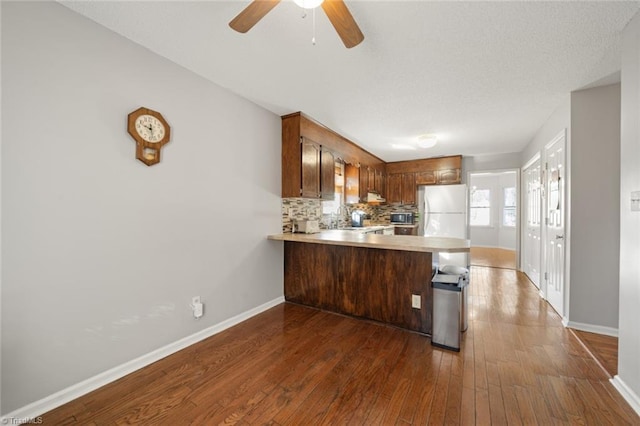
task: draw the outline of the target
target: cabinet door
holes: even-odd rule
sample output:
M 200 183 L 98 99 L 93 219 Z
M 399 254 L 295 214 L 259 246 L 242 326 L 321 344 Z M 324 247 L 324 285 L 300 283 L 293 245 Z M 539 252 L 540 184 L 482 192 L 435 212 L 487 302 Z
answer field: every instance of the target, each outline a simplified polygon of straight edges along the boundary
M 320 187 L 321 196 L 322 200 L 335 200 L 335 157 L 333 153 L 322 147 L 320 161 L 321 159 L 320 182 L 321 182 Z
M 431 185 L 436 184 L 437 181 L 436 172 L 437 171 L 431 170 L 427 171 L 425 171 L 416 173 L 416 184 L 419 185 Z
M 375 181 L 374 188 L 376 192 L 382 195 L 384 193 L 383 186 L 383 175 L 382 171 L 378 170 L 375 170 Z
M 301 170 L 301 196 L 304 198 L 320 198 L 320 146 L 314 142 L 306 138 L 302 138 L 301 145 L 301 161 L 302 165 Z
M 371 192 L 376 190 L 375 186 L 376 178 L 376 170 L 370 167 L 367 167 L 368 179 L 368 191 Z
M 359 181 L 360 183 L 359 174 L 359 169 L 357 166 L 350 164 L 345 164 L 345 204 L 355 204 L 360 202 Z
M 402 174 L 398 173 L 396 174 L 389 174 L 387 177 L 387 202 L 392 203 L 402 203 Z
M 359 170 L 360 171 L 359 175 L 360 179 L 359 184 L 360 198 L 361 202 L 366 202 L 367 198 L 369 184 L 369 180 L 368 167 L 366 166 L 361 166 Z
M 438 184 L 457 184 L 461 183 L 461 169 L 445 169 L 443 170 L 437 170 L 437 180 Z
M 416 186 L 415 173 L 403 173 L 402 176 L 402 202 L 405 204 L 415 204 L 417 195 L 416 190 Z
M 415 227 L 395 227 L 395 235 L 417 235 L 417 228 Z

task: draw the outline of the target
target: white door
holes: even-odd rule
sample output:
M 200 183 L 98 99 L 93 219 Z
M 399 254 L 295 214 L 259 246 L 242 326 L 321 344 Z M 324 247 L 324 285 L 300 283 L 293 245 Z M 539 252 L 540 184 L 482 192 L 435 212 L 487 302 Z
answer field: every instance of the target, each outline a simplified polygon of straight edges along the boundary
M 542 204 L 541 165 L 539 155 L 524 168 L 522 188 L 523 198 L 524 230 L 523 228 L 522 261 L 523 270 L 538 289 L 540 289 L 541 249 L 541 226 Z
M 547 300 L 560 316 L 564 316 L 565 241 L 565 195 L 566 183 L 565 150 L 566 140 L 564 131 L 545 147 L 545 166 L 544 173 L 545 195 L 545 225 L 544 240 L 545 272 Z

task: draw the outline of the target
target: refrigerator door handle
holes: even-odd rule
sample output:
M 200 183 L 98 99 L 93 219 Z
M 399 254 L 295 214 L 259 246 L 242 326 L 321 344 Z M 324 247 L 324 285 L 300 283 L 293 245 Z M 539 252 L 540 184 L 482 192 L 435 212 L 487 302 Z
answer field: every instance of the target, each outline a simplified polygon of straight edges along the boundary
M 426 196 L 425 195 L 424 204 L 424 229 L 423 236 L 427 236 L 427 231 L 429 223 L 429 216 L 430 218 L 429 211 L 428 200 Z

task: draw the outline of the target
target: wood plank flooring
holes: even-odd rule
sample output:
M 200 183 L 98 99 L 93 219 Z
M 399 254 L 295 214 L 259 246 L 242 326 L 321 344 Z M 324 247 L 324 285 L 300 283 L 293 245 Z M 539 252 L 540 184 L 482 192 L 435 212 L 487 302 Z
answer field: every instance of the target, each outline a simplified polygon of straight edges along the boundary
M 470 263 L 474 266 L 482 266 L 499 268 L 514 269 L 516 268 L 516 253 L 514 250 L 510 250 L 498 248 L 480 247 L 471 247 L 470 256 Z
M 616 337 L 599 334 L 573 329 L 571 329 L 578 339 L 585 345 L 587 349 L 596 359 L 601 365 L 611 378 L 617 374 L 618 356 L 618 338 Z
M 471 271 L 469 325 L 459 353 L 433 348 L 428 337 L 376 323 L 342 316 L 288 303 L 283 304 L 43 415 L 43 424 L 109 425 L 114 424 L 202 425 L 217 424 L 259 425 L 375 425 L 452 424 L 473 425 L 540 424 L 639 425 L 640 419 L 608 381 L 606 375 L 569 330 L 563 327 L 559 318 L 524 275 L 513 270 L 473 267 Z

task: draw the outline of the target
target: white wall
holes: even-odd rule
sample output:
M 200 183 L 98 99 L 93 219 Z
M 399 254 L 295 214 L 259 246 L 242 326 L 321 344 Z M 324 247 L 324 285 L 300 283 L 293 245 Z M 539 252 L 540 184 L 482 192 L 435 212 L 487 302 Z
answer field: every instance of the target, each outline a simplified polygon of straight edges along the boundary
M 107 370 L 282 297 L 282 244 L 266 241 L 266 235 L 280 232 L 280 118 L 70 11 L 57 3 L 2 2 L 2 395 L 2 413 L 8 413 Z M 160 111 L 172 127 L 172 141 L 163 148 L 161 163 L 150 168 L 134 158 L 135 144 L 126 131 L 126 115 L 142 105 Z M 205 302 L 205 317 L 194 321 L 188 304 L 196 294 Z
M 567 143 L 570 144 L 571 137 L 570 124 L 570 95 L 566 95 L 561 101 L 558 107 L 540 128 L 536 133 L 529 144 L 521 151 L 520 163 L 518 167 L 522 167 L 537 154 L 541 152 L 546 144 L 556 137 L 560 131 L 567 128 Z
M 490 247 L 507 249 L 512 250 L 516 250 L 516 227 L 502 227 L 502 207 L 504 203 L 504 188 L 509 187 L 516 187 L 516 172 L 505 172 L 503 173 L 493 173 L 471 174 L 469 184 L 470 188 L 477 187 L 477 189 L 489 189 L 491 192 L 491 222 L 490 226 L 470 226 L 470 238 L 473 247 Z
M 495 171 L 509 169 L 517 169 L 521 167 L 522 163 L 520 153 L 506 153 L 504 154 L 493 154 L 469 156 L 463 156 L 463 161 L 462 165 L 463 173 L 463 183 L 467 183 L 468 179 L 468 174 L 472 172 L 482 172 Z
M 571 96 L 571 124 L 572 134 L 571 157 L 571 205 L 570 212 L 571 234 L 570 245 L 571 257 L 570 276 L 571 282 L 569 306 L 569 319 L 571 323 L 588 324 L 618 330 L 618 270 L 619 262 L 620 216 L 619 212 L 620 196 L 620 83 L 573 92 Z
M 621 83 L 621 169 L 620 192 L 620 258 L 618 374 L 613 381 L 640 414 L 640 338 L 640 261 L 640 212 L 630 212 L 630 191 L 640 191 L 640 17 L 638 13 L 625 30 L 623 39 Z

